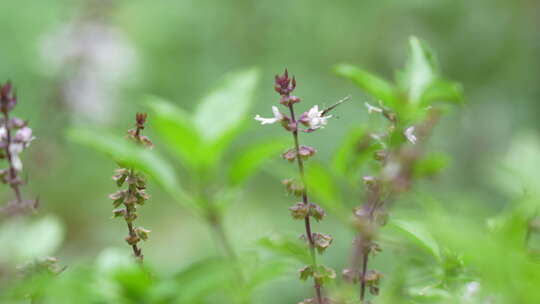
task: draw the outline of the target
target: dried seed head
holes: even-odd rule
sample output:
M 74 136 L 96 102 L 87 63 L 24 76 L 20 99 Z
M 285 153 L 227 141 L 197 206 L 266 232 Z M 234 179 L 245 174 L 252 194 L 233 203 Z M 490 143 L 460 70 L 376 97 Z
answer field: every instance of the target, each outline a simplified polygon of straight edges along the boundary
M 296 158 L 297 154 L 296 149 L 292 148 L 282 154 L 282 158 L 288 160 L 289 162 L 293 162 Z
M 310 277 L 313 276 L 313 270 L 311 265 L 307 265 L 303 267 L 299 270 L 300 279 L 305 281 L 306 280 Z
M 141 239 L 137 236 L 135 235 L 131 236 L 131 235 L 125 238 L 126 242 L 130 245 L 136 245 L 140 240 Z
M 333 240 L 333 239 L 330 235 L 326 234 L 318 233 L 313 233 L 312 236 L 316 248 L 319 253 L 320 254 L 324 253 L 324 252 L 331 244 Z
M 135 230 L 136 233 L 138 237 L 144 241 L 146 241 L 148 238 L 149 234 L 151 231 L 142 227 L 137 227 Z
M 298 202 L 293 206 L 288 209 L 291 211 L 291 216 L 295 219 L 304 219 L 309 213 L 309 209 L 308 205 L 307 205 L 302 202 Z
M 324 265 L 318 265 L 317 270 L 313 272 L 313 277 L 315 280 L 316 284 L 322 285 L 326 282 L 327 282 L 336 278 L 336 274 L 334 270 L 331 268 Z
M 316 149 L 312 147 L 303 145 L 299 147 L 299 152 L 298 152 L 300 156 L 303 160 L 306 160 L 312 156 L 315 155 L 316 151 Z
M 286 179 L 282 181 L 282 184 L 285 185 L 286 189 L 288 193 L 298 197 L 302 196 L 304 189 L 304 187 L 302 183 L 293 179 Z
M 321 221 L 326 214 L 325 212 L 319 205 L 312 203 L 310 203 L 309 206 L 309 215 L 313 217 L 317 221 Z

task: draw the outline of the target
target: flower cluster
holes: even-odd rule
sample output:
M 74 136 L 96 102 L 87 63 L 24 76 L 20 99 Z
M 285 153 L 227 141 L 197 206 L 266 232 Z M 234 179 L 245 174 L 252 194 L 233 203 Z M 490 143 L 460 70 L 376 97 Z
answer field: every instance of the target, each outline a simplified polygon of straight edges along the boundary
M 109 197 L 113 202 L 114 209 L 113 214 L 113 218 L 123 217 L 128 227 L 128 235 L 125 239 L 128 244 L 132 247 L 135 256 L 138 261 L 142 263 L 143 257 L 142 251 L 138 244 L 141 240 L 146 241 L 151 231 L 142 227 L 137 227 L 133 224 L 137 217 L 137 208 L 145 203 L 150 197 L 146 192 L 146 180 L 142 174 L 130 168 L 121 168 L 116 170 L 113 179 L 120 189 L 125 183 L 128 188 L 119 190 L 109 195 Z M 128 131 L 128 138 L 138 144 L 148 147 L 152 147 L 152 143 L 148 137 L 142 135 L 147 116 L 146 114 L 136 113 L 136 128 Z
M 294 77 L 290 78 L 286 69 L 284 75 L 275 75 L 275 90 L 280 94 L 280 104 L 288 109 L 288 115 L 281 112 L 277 106 L 271 106 L 274 117 L 266 118 L 256 115 L 255 120 L 259 121 L 262 125 L 278 123 L 282 125 L 285 130 L 291 133 L 294 143 L 294 147 L 284 152 L 281 157 L 288 161 L 297 163 L 299 172 L 300 180 L 288 179 L 282 181 L 289 193 L 302 199 L 289 208 L 293 219 L 305 221 L 305 233 L 300 237 L 307 242 L 312 259 L 311 264 L 300 269 L 300 279 L 305 280 L 313 278 L 316 297 L 304 300 L 300 303 L 308 303 L 321 304 L 330 302 L 328 298 L 322 296 L 322 286 L 327 282 L 335 278 L 336 274 L 333 269 L 317 263 L 317 253 L 322 255 L 332 242 L 332 237 L 326 234 L 313 232 L 311 218 L 320 221 L 324 218 L 325 212 L 320 206 L 310 201 L 304 177 L 304 162 L 317 153 L 315 148 L 299 144 L 299 130 L 302 126 L 304 132 L 312 132 L 324 128 L 332 116 L 326 114 L 336 106 L 321 111 L 317 104 L 296 119 L 294 105 L 300 102 L 300 98 L 291 94 L 295 90 L 297 83 Z
M 23 200 L 20 190 L 20 186 L 24 183 L 19 174 L 22 170 L 23 166 L 20 155 L 30 144 L 34 138 L 31 127 L 29 128 L 27 122 L 19 118 L 10 115 L 17 103 L 17 97 L 10 81 L 0 86 L 0 110 L 2 114 L 0 118 L 0 159 L 6 159 L 8 168 L 0 169 L 0 179 L 4 184 L 8 184 L 14 191 L 16 198 L 13 202 L 9 203 L 5 210 L 11 213 L 35 208 L 37 205 L 37 200 Z
M 379 169 L 375 176 L 364 176 L 363 180 L 366 190 L 366 203 L 353 210 L 354 222 L 358 233 L 353 242 L 354 250 L 351 267 L 343 270 L 342 275 L 345 280 L 355 284 L 360 284 L 360 299 L 363 304 L 367 289 L 373 295 L 379 294 L 379 282 L 383 276 L 380 272 L 368 269 L 369 258 L 382 250 L 375 240 L 378 228 L 386 224 L 388 216 L 387 206 L 393 201 L 398 194 L 409 189 L 413 180 L 414 167 L 421 155 L 421 147 L 417 144 L 425 138 L 438 119 L 438 111 L 430 109 L 428 117 L 425 121 L 416 125 L 406 125 L 399 121 L 397 113 L 381 105 L 376 106 L 366 103 L 368 114 L 380 114 L 390 123 L 386 131 L 369 136 L 380 149 L 373 154 L 373 159 L 379 163 Z

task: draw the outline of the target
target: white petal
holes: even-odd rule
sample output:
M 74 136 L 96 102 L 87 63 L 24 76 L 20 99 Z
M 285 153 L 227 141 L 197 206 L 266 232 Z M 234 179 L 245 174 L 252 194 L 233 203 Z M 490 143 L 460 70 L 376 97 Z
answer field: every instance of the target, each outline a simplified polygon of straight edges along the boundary
M 7 131 L 5 127 L 0 127 L 0 140 L 2 140 L 6 139 L 7 135 Z
M 264 118 L 259 115 L 256 115 L 255 120 L 260 121 L 261 123 L 261 125 L 270 124 L 272 124 L 278 121 L 278 119 L 274 118 Z
M 32 129 L 28 127 L 23 127 L 17 131 L 14 139 L 15 141 L 24 142 L 28 142 L 32 140 Z
M 272 111 L 274 115 L 275 118 L 279 120 L 283 119 L 284 116 L 283 115 L 279 110 L 278 107 L 274 106 L 272 106 Z
M 17 155 L 21 153 L 24 149 L 24 144 L 22 143 L 17 143 L 13 142 L 10 144 L 10 148 L 9 150 L 13 157 L 13 155 Z
M 21 160 L 18 155 L 19 154 L 13 154 L 12 157 L 12 163 L 14 168 L 18 171 L 22 171 L 23 165 Z
M 313 119 L 320 116 L 320 111 L 319 113 L 318 105 L 315 105 L 309 110 L 307 115 L 309 119 Z
M 411 142 L 412 144 L 416 144 L 417 140 L 417 138 L 414 134 L 415 127 L 413 125 L 405 130 L 404 135 L 406 136 L 407 140 Z

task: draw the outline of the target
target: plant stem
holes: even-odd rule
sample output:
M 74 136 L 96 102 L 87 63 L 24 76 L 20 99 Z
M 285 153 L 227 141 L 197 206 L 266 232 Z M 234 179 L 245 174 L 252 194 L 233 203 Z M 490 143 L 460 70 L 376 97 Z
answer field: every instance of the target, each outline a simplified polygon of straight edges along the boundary
M 233 247 L 225 230 L 222 220 L 219 216 L 212 215 L 209 221 L 211 226 L 213 229 L 218 240 L 221 244 L 227 256 L 233 260 L 237 260 L 237 256 L 235 251 Z
M 130 220 L 126 221 L 127 223 L 129 235 L 131 239 L 133 239 L 137 238 L 137 235 L 133 226 L 131 219 L 132 213 L 133 215 L 133 208 L 135 208 L 134 203 L 128 204 L 124 204 L 126 208 L 126 218 L 130 219 Z M 143 256 L 141 248 L 138 247 L 136 243 L 131 245 L 132 248 L 137 261 L 140 263 L 144 262 L 143 261 Z M 135 196 L 135 194 L 132 189 L 132 185 L 130 184 L 128 189 L 129 195 L 129 197 Z M 131 168 L 129 175 L 130 173 L 129 179 L 133 178 L 134 174 L 134 170 L 132 169 Z
M 366 279 L 367 267 L 368 263 L 369 253 L 364 250 L 364 252 L 362 256 L 362 271 L 360 275 L 360 303 L 363 304 L 364 302 L 365 297 Z
M 296 156 L 301 181 L 303 186 L 302 195 L 302 200 L 303 204 L 308 205 L 309 203 L 307 191 L 307 187 L 305 182 L 304 163 L 300 155 L 299 141 L 298 134 L 298 124 L 296 120 L 293 105 L 290 103 L 288 107 L 290 112 L 292 123 L 295 126 L 293 131 L 292 131 L 294 142 L 297 158 Z M 304 218 L 305 225 L 305 229 L 309 243 L 311 259 L 312 259 L 313 268 L 317 270 L 317 258 L 315 250 L 315 244 L 312 235 L 310 220 L 309 215 Z M 321 286 L 314 277 L 314 286 L 316 294 L 317 303 L 322 304 Z
M 11 142 L 11 130 L 9 126 L 9 116 L 8 112 L 4 112 L 4 123 L 6 131 L 6 135 L 7 143 L 5 149 L 6 156 L 9 164 L 9 183 L 14 192 L 16 196 L 17 203 L 22 205 L 22 197 L 17 179 L 17 175 L 16 170 L 13 165 L 12 155 L 10 150 Z

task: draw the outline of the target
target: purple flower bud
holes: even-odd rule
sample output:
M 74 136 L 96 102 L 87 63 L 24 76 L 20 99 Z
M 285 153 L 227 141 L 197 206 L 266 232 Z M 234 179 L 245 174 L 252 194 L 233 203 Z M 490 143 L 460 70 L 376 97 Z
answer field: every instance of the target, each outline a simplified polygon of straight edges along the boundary
M 8 81 L 8 82 L 0 86 L 0 110 L 4 113 L 6 113 L 10 111 L 15 107 L 17 100 L 16 94 L 13 91 L 11 82 Z

